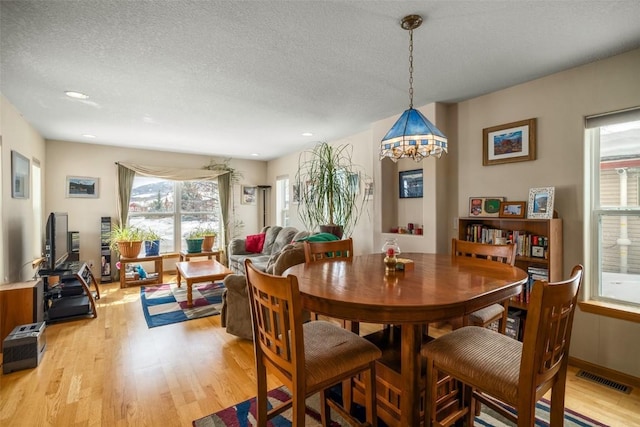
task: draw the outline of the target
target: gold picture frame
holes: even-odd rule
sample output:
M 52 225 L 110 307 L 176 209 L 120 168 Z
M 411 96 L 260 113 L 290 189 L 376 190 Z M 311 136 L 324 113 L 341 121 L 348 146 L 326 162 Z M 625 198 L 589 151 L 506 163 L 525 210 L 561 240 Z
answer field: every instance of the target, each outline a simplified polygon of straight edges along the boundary
M 533 160 L 536 160 L 536 130 L 537 118 L 529 119 L 491 127 L 483 129 L 483 166 Z

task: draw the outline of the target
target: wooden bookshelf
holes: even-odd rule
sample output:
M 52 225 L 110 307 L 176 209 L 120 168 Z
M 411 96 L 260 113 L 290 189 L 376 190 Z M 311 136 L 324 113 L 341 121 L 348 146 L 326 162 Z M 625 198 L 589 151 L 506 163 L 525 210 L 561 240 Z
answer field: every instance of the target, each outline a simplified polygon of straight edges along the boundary
M 516 257 L 516 266 L 528 272 L 530 268 L 540 268 L 548 270 L 548 281 L 559 281 L 563 279 L 563 240 L 562 219 L 557 218 L 551 219 L 537 219 L 503 218 L 496 217 L 470 218 L 459 218 L 458 229 L 458 240 L 474 240 L 469 226 L 481 226 L 489 230 L 503 230 L 503 236 L 513 235 L 515 230 L 519 235 L 532 237 L 537 235 L 539 243 L 544 240 L 544 245 L 525 244 L 519 249 L 519 253 Z M 510 306 L 526 310 L 528 305 L 523 301 L 511 301 Z M 538 256 L 531 256 L 531 246 L 537 246 L 544 249 L 538 249 Z M 476 232 L 474 241 L 480 241 Z M 485 234 L 491 235 L 490 231 Z

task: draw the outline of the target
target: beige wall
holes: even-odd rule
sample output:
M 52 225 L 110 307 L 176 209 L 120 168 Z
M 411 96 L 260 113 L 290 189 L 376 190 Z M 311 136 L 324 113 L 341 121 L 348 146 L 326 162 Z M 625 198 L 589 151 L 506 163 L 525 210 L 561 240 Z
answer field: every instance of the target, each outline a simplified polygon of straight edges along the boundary
M 628 53 L 556 74 L 457 104 L 458 137 L 459 145 L 457 152 L 458 208 L 453 214 L 462 216 L 467 213 L 469 196 L 503 196 L 512 201 L 527 200 L 529 187 L 556 186 L 555 209 L 563 220 L 564 232 L 564 274 L 568 274 L 574 264 L 586 262 L 583 251 L 584 116 L 623 109 L 640 105 L 640 49 Z M 640 339 L 640 324 L 584 313 L 578 310 L 575 320 L 571 356 L 606 367 L 640 377 Z M 482 166 L 482 129 L 487 127 L 537 117 L 537 160 L 493 166 Z M 589 276 L 583 286 L 590 286 Z
M 45 164 L 45 144 L 43 139 L 4 96 L 0 96 L 0 117 L 1 153 L 2 157 L 1 168 L 2 191 L 1 204 L 1 220 L 0 275 L 1 282 L 11 282 L 31 279 L 36 271 L 31 268 L 31 262 L 40 255 L 38 249 L 34 248 L 33 242 L 36 238 L 33 226 L 37 221 L 41 223 L 45 218 L 34 218 L 32 192 L 31 190 L 29 199 L 12 199 L 11 194 L 11 151 L 15 150 L 30 160 L 30 165 L 35 160 L 40 162 L 42 175 L 44 178 Z
M 69 230 L 80 231 L 80 256 L 83 261 L 92 262 L 94 273 L 99 273 L 100 247 L 100 221 L 102 216 L 117 217 L 116 204 L 116 162 L 122 161 L 154 166 L 166 166 L 198 169 L 208 165 L 212 157 L 208 156 L 174 153 L 59 141 L 46 141 L 47 165 L 46 180 L 46 198 L 45 209 L 46 213 L 57 211 L 69 212 Z M 264 182 L 266 174 L 266 162 L 245 160 L 232 160 L 229 164 L 243 174 L 241 183 L 235 186 L 233 194 L 236 206 L 237 218 L 244 222 L 244 233 L 255 233 L 258 229 L 259 212 L 258 205 L 243 205 L 239 203 L 240 184 L 255 185 Z M 99 191 L 99 199 L 65 198 L 66 175 L 96 177 L 100 178 Z
M 628 53 L 556 74 L 449 106 L 432 104 L 418 108 L 449 137 L 449 153 L 440 160 L 428 159 L 417 165 L 404 161 L 393 167 L 378 161 L 379 142 L 398 117 L 390 117 L 371 124 L 371 132 L 356 135 L 359 148 L 370 151 L 371 173 L 374 178 L 373 222 L 361 222 L 354 232 L 354 237 L 363 238 L 366 243 L 363 247 L 378 250 L 385 238 L 388 225 L 382 218 L 393 217 L 393 221 L 402 224 L 421 216 L 425 226 L 425 237 L 398 236 L 402 250 L 447 253 L 450 249 L 450 239 L 457 234 L 453 224 L 456 218 L 467 215 L 469 196 L 503 196 L 512 201 L 527 201 L 529 188 L 556 186 L 555 208 L 564 222 L 564 271 L 566 275 L 574 264 L 585 262 L 583 248 L 584 116 L 622 109 L 640 105 L 640 49 Z M 636 357 L 640 350 L 640 324 L 579 312 L 576 315 L 571 356 L 640 378 L 640 359 Z M 537 117 L 537 159 L 533 161 L 482 167 L 482 128 Z M 437 187 L 425 186 L 425 197 L 420 202 L 397 199 L 397 170 L 423 167 L 425 180 L 436 178 Z M 276 176 L 289 173 L 293 178 L 297 161 L 297 153 L 269 162 L 269 178 L 274 181 Z M 389 168 L 391 172 L 383 176 L 383 171 Z M 583 286 L 590 286 L 588 277 Z

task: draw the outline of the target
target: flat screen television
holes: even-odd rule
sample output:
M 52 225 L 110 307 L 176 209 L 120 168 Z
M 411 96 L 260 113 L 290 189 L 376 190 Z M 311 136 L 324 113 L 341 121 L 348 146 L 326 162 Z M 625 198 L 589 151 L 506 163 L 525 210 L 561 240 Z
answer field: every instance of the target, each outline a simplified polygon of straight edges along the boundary
M 51 270 L 59 269 L 61 265 L 65 262 L 69 255 L 68 234 L 68 214 L 65 212 L 51 212 L 47 221 L 45 233 L 45 256 L 47 268 Z

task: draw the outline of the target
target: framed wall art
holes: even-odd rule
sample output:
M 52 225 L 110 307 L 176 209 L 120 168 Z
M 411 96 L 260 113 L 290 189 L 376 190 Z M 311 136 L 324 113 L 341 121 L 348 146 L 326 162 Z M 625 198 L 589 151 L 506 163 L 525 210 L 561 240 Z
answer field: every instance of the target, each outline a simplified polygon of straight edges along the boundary
M 66 198 L 99 198 L 99 178 L 88 177 L 66 176 Z
M 300 185 L 298 184 L 293 184 L 292 187 L 292 203 L 296 205 L 298 205 L 300 202 Z
M 501 202 L 500 206 L 500 210 L 499 217 L 512 218 L 524 218 L 526 211 L 526 202 L 522 201 L 512 201 L 508 202 Z
M 241 188 L 241 204 L 248 205 L 257 205 L 257 186 L 246 186 L 242 185 Z
M 400 171 L 399 174 L 399 192 L 400 198 L 423 198 L 423 169 L 414 169 L 416 170 Z
M 30 160 L 16 151 L 12 150 L 11 153 L 11 180 L 12 198 L 23 199 L 29 199 L 30 183 Z
M 529 190 L 529 194 L 527 218 L 532 219 L 553 219 L 554 205 L 555 187 L 543 187 L 541 188 L 532 188 Z
M 499 217 L 501 203 L 505 201 L 505 197 L 470 197 L 469 204 L 469 217 Z
M 495 126 L 483 129 L 483 166 L 507 163 L 534 160 L 536 159 L 536 118 L 533 118 L 503 125 Z
M 371 200 L 373 199 L 374 191 L 373 180 L 369 178 L 365 178 L 363 181 L 364 187 L 364 196 L 365 200 Z

